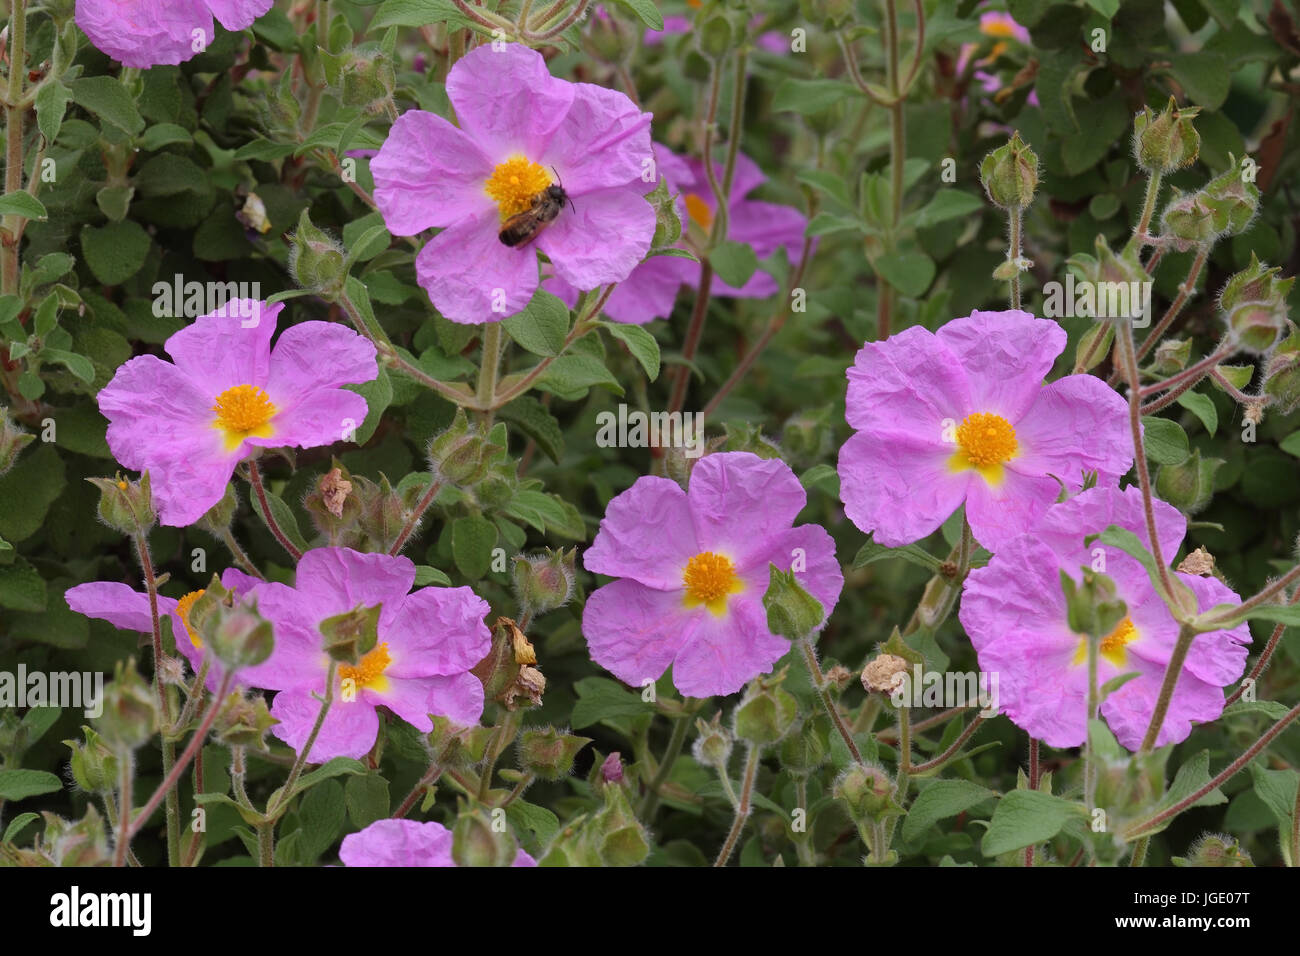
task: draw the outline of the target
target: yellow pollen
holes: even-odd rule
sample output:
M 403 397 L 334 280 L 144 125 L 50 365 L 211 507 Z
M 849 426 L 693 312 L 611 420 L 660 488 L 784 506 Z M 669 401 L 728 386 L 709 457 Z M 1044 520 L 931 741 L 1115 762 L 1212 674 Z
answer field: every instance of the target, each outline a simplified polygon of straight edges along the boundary
M 956 429 L 956 437 L 961 456 L 972 466 L 979 468 L 999 466 L 1014 457 L 1018 447 L 1015 430 L 1009 421 L 996 414 L 977 412 L 966 417 Z
M 699 195 L 692 193 L 685 196 L 684 201 L 690 218 L 706 230 L 712 228 L 713 214 L 705 200 Z
M 380 680 L 391 661 L 387 643 L 381 643 L 361 657 L 357 665 L 340 665 L 339 674 L 342 679 L 352 679 L 357 689 L 369 686 Z
M 126 490 L 128 486 L 127 482 L 123 480 L 118 480 L 117 487 L 121 490 Z
M 205 593 L 202 589 L 188 593 L 179 599 L 175 611 L 176 615 L 180 618 L 194 647 L 202 649 L 202 641 L 190 624 L 188 616 L 193 604 Z
M 485 191 L 498 205 L 502 221 L 527 210 L 532 207 L 534 199 L 552 184 L 552 179 L 544 167 L 521 156 L 514 156 L 497 165 L 485 184 Z
M 1126 660 L 1126 646 L 1137 638 L 1138 633 L 1130 617 L 1125 617 L 1099 644 L 1099 655 L 1118 667 L 1124 667 Z M 1078 665 L 1087 662 L 1087 643 L 1086 638 L 1081 641 L 1073 663 Z
M 743 585 L 728 557 L 711 552 L 701 552 L 690 559 L 683 571 L 683 582 L 686 588 L 685 605 L 689 607 L 704 605 L 712 612 L 719 615 L 725 613 L 727 597 L 743 589 Z
M 268 437 L 272 432 L 269 422 L 278 411 L 263 388 L 243 383 L 227 389 L 217 396 L 212 410 L 216 413 L 215 427 L 223 430 L 226 434 L 228 448 L 236 447 L 247 437 Z

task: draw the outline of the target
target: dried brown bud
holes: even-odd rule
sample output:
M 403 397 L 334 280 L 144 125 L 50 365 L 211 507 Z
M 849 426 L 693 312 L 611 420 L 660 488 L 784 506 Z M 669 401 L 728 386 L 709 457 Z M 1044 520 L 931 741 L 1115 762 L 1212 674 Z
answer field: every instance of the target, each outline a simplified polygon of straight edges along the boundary
M 503 694 L 503 701 L 508 710 L 516 710 L 515 697 L 526 698 L 529 704 L 533 706 L 540 706 L 546 685 L 546 679 L 539 669 L 530 665 L 522 665 L 517 678 L 508 686 Z
M 889 654 L 881 654 L 866 665 L 862 673 L 861 680 L 864 687 L 868 692 L 874 692 L 890 695 L 900 688 L 908 670 L 908 663 L 904 658 Z
M 1213 574 L 1215 566 L 1215 560 L 1213 556 L 1203 545 L 1187 555 L 1178 566 L 1176 570 L 1180 572 L 1193 574 L 1201 576 L 1209 576 Z
M 330 513 L 338 518 L 342 517 L 344 502 L 353 489 L 352 483 L 342 477 L 341 468 L 335 467 L 320 479 L 319 489 L 325 506 Z

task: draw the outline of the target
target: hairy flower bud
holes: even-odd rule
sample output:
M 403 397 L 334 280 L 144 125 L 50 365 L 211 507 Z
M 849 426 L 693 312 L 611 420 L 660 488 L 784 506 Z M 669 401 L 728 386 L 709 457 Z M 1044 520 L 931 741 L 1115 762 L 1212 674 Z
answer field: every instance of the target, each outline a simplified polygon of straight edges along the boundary
M 6 408 L 0 407 L 0 475 L 5 474 L 13 466 L 22 448 L 34 440 L 35 436 L 19 428 L 11 419 Z
M 1214 491 L 1215 474 L 1224 461 L 1216 458 L 1202 459 L 1199 449 L 1193 449 L 1192 454 L 1180 465 L 1161 465 L 1155 480 L 1155 489 L 1158 496 L 1173 505 L 1186 514 L 1193 514 L 1203 509 L 1208 503 Z
M 1215 214 L 1198 193 L 1175 196 L 1164 209 L 1161 219 L 1161 234 L 1172 242 L 1173 246 L 1180 251 L 1211 243 L 1219 236 L 1221 231 L 1217 226 Z
M 118 784 L 118 764 L 116 754 L 90 726 L 83 726 L 84 742 L 73 739 L 63 741 L 71 750 L 70 767 L 75 783 L 88 793 L 111 793 Z
M 95 721 L 96 728 L 105 743 L 119 752 L 134 750 L 145 744 L 157 732 L 158 724 L 157 704 L 154 695 L 136 670 L 134 658 L 124 664 L 119 661 L 114 678 L 104 689 L 101 714 Z
M 289 268 L 296 281 L 304 288 L 313 290 L 327 299 L 335 297 L 342 289 L 347 273 L 344 248 L 339 242 L 312 224 L 308 210 L 304 209 L 301 214 L 297 228 L 292 236 L 289 257 Z
M 719 712 L 707 723 L 701 719 L 696 718 L 696 727 L 698 735 L 692 746 L 692 754 L 700 765 L 721 769 L 727 766 L 733 747 L 734 737 L 729 729 L 721 725 L 721 713 Z
M 822 604 L 799 584 L 794 571 L 782 571 L 774 564 L 769 564 L 769 585 L 761 601 L 767 613 L 767 626 L 771 632 L 791 640 L 799 640 L 816 632 L 822 625 L 825 619 L 825 612 Z
M 835 782 L 832 791 L 834 797 L 844 802 L 851 818 L 856 822 L 870 822 L 880 820 L 893 806 L 892 793 L 894 784 L 889 774 L 880 766 L 873 764 L 851 766 L 843 772 Z
M 980 179 L 988 197 L 998 207 L 1004 209 L 1023 209 L 1032 203 L 1038 183 L 1038 160 L 1036 154 L 1020 137 L 1017 130 L 1007 143 L 986 155 L 980 166 Z
M 259 693 L 252 693 L 246 696 L 241 690 L 232 693 L 220 704 L 221 709 L 213 725 L 213 733 L 218 741 L 225 745 L 256 749 L 264 751 L 268 749 L 265 740 L 267 732 L 279 721 L 270 715 L 265 697 Z
M 457 866 L 482 867 L 510 867 L 518 854 L 518 846 L 513 836 L 507 830 L 498 830 L 485 813 L 481 812 L 464 812 L 459 815 L 453 827 L 452 856 Z
M 591 738 L 576 736 L 564 733 L 553 727 L 548 726 L 541 728 L 527 728 L 520 734 L 518 746 L 521 762 L 524 768 L 543 780 L 558 780 L 568 776 L 572 771 L 574 760 L 580 750 L 591 742 Z
M 441 480 L 460 487 L 469 487 L 484 479 L 492 462 L 504 454 L 504 447 L 496 442 L 477 424 L 471 425 L 463 409 L 457 408 L 452 424 L 429 442 L 427 451 L 432 473 Z
M 319 627 L 324 639 L 323 644 L 326 653 L 335 661 L 341 664 L 355 666 L 363 656 L 375 648 L 378 642 L 378 624 L 383 604 L 376 604 L 369 607 L 359 604 L 350 610 L 327 618 L 320 622 Z
M 1219 305 L 1226 315 L 1232 342 L 1241 349 L 1256 354 L 1263 354 L 1271 349 L 1281 333 L 1288 329 L 1288 307 L 1286 301 L 1296 277 L 1280 278 L 1280 267 L 1267 267 L 1252 253 L 1251 261 L 1247 268 L 1233 275 L 1228 281 L 1220 295 Z
M 544 554 L 528 556 L 520 555 L 514 559 L 513 580 L 516 598 L 522 611 L 535 617 L 565 605 L 572 594 L 575 575 L 576 548 L 554 550 L 547 548 Z
M 751 682 L 733 715 L 733 727 L 737 737 L 758 744 L 773 744 L 785 737 L 793 725 L 798 713 L 797 701 L 793 696 L 779 686 L 785 675 L 783 671 L 769 677 L 757 679 Z
M 1170 859 L 1175 866 L 1192 867 L 1211 867 L 1238 868 L 1253 867 L 1254 864 L 1248 852 L 1240 846 L 1239 842 L 1229 835 L 1207 833 L 1192 844 L 1186 857 L 1174 857 Z
M 152 504 L 149 476 L 147 472 L 138 480 L 134 481 L 122 478 L 120 474 L 113 479 L 101 478 L 86 478 L 101 491 L 101 495 L 98 510 L 101 519 L 110 527 L 126 535 L 139 535 L 147 533 L 156 523 L 156 516 Z
M 1257 213 L 1260 199 L 1260 192 L 1253 183 L 1245 181 L 1233 156 L 1229 153 L 1229 168 L 1223 173 L 1209 181 L 1197 194 L 1202 204 L 1211 211 L 1214 224 L 1220 235 L 1238 235 L 1247 229 Z
M 1134 121 L 1134 144 L 1135 156 L 1140 166 L 1148 172 L 1168 173 L 1187 166 L 1196 161 L 1199 154 L 1200 138 L 1192 122 L 1200 109 L 1193 107 L 1179 108 L 1172 95 L 1165 109 L 1156 115 L 1148 106 L 1136 115 Z

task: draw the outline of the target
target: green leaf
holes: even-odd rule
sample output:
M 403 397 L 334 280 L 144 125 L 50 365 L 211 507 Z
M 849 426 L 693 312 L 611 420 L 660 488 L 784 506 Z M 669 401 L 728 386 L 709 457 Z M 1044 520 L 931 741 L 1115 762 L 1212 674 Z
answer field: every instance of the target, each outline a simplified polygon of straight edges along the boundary
M 304 796 L 299 806 L 297 815 L 301 823 L 300 845 L 296 857 L 303 862 L 313 862 L 330 847 L 342 831 L 347 815 L 347 807 L 344 795 L 344 788 L 336 781 L 329 781 L 314 788 Z
M 938 571 L 943 562 L 915 544 L 894 548 L 887 547 L 869 539 L 859 550 L 854 560 L 853 569 L 860 568 L 880 560 L 897 557 L 902 558 L 933 573 Z
M 356 428 L 354 439 L 358 445 L 363 445 L 371 438 L 380 423 L 383 413 L 390 406 L 393 396 L 393 391 L 388 371 L 381 367 L 376 378 L 366 383 L 342 386 L 360 395 L 365 399 L 367 406 L 366 419 L 361 423 L 349 423 L 348 419 L 339 424 L 340 438 L 353 437 L 348 435 L 351 428 Z
M 1168 465 L 1179 465 L 1190 456 L 1190 447 L 1187 435 L 1179 424 L 1168 419 L 1148 416 L 1142 418 L 1144 448 L 1149 459 L 1159 464 Z
M 289 505 L 267 487 L 265 493 L 273 517 L 276 523 L 291 543 L 300 550 L 305 552 L 308 548 L 300 530 L 297 519 Z M 266 524 L 266 517 L 262 509 L 261 502 L 256 494 L 251 494 L 250 499 L 253 507 L 258 516 Z
M 39 814 L 29 811 L 18 815 L 9 823 L 0 842 L 12 845 L 28 824 L 40 818 Z
M 517 798 L 506 807 L 507 820 L 515 834 L 533 844 L 539 855 L 541 848 L 548 845 L 559 829 L 559 819 L 554 813 L 545 808 Z M 533 837 L 532 841 L 527 839 L 529 834 Z
M 456 566 L 465 577 L 473 581 L 480 579 L 489 571 L 492 558 L 492 551 L 497 542 L 497 529 L 491 521 L 479 515 L 459 517 L 452 523 L 452 555 Z
M 921 252 L 881 255 L 875 260 L 874 265 L 879 274 L 900 293 L 910 298 L 919 297 L 927 290 L 934 277 L 936 269 L 934 261 Z
M 633 13 L 651 30 L 660 31 L 664 30 L 664 19 L 653 0 L 615 0 L 615 2 L 627 8 Z
M 718 278 L 733 288 L 740 288 L 751 278 L 758 266 L 758 258 L 753 248 L 748 244 L 725 240 L 712 250 L 708 258 Z
M 38 127 L 48 144 L 56 141 L 66 112 L 67 105 L 72 99 L 71 91 L 62 83 L 54 79 L 50 79 L 41 86 L 36 95 L 34 104 L 37 116 Z
M 6 194 L 0 198 L 0 215 L 15 214 L 31 220 L 46 220 L 48 216 L 45 206 L 37 199 L 27 192 L 21 190 Z
M 356 828 L 361 829 L 379 819 L 386 818 L 390 811 L 390 797 L 388 780 L 376 773 L 349 777 L 344 788 L 344 795 L 349 819 Z
M 1293 769 L 1268 770 L 1257 763 L 1250 763 L 1249 770 L 1254 782 L 1254 792 L 1273 814 L 1278 824 L 1284 851 L 1289 858 L 1289 842 L 1296 803 L 1297 789 L 1300 784 L 1300 771 Z M 1288 860 L 1289 865 L 1294 865 L 1295 861 Z
M 945 189 L 938 192 L 927 205 L 915 213 L 916 226 L 923 228 L 953 219 L 966 217 L 984 207 L 984 201 L 975 195 L 954 189 Z
M 1209 750 L 1202 750 L 1179 768 L 1167 792 L 1161 800 L 1151 811 L 1149 816 L 1155 816 L 1177 804 L 1209 783 L 1211 779 L 1209 772 Z M 1170 818 L 1158 824 L 1139 827 L 1124 834 L 1130 839 L 1152 835 L 1166 828 L 1174 818 Z M 1208 806 L 1225 803 L 1228 799 L 1216 787 L 1191 806 Z
M 1163 588 L 1159 569 L 1154 558 L 1135 534 L 1127 529 L 1116 525 L 1111 525 L 1096 537 L 1103 544 L 1118 548 L 1141 563 L 1158 594 L 1162 592 Z M 1198 607 L 1197 599 L 1189 587 L 1175 574 L 1170 574 L 1169 578 L 1173 589 L 1175 598 L 1188 614 L 1195 614 Z
M 660 348 L 653 335 L 640 326 L 602 320 L 600 324 L 615 338 L 622 342 L 641 365 L 651 382 L 657 380 L 661 367 Z
M 56 776 L 48 772 L 24 769 L 0 769 L 0 800 L 19 801 L 31 797 L 62 790 L 62 781 Z
M 1222 715 L 1224 719 L 1240 715 L 1259 713 L 1275 721 L 1286 716 L 1289 710 L 1285 705 L 1278 701 L 1264 700 L 1257 700 L 1251 701 L 1239 700 L 1224 708 Z
M 126 220 L 101 227 L 83 226 L 80 236 L 82 250 L 87 264 L 98 281 L 107 286 L 117 286 L 132 276 L 143 266 L 151 245 L 151 237 L 137 222 Z
M 530 396 L 526 395 L 516 399 L 499 409 L 497 414 L 500 419 L 515 425 L 537 444 L 538 448 L 553 461 L 558 463 L 564 452 L 564 436 L 557 419 L 549 412 L 543 404 Z
M 1069 821 L 1072 816 L 1084 816 L 1084 809 L 1079 805 L 1044 792 L 1032 790 L 1013 790 L 999 800 L 981 845 L 981 852 L 988 857 L 993 857 L 1052 839 Z
M 1211 437 L 1216 434 L 1218 423 L 1218 416 L 1217 409 L 1212 400 L 1203 394 L 1188 391 L 1180 395 L 1176 401 L 1181 406 L 1194 414 L 1202 423 Z
M 366 774 L 370 772 L 364 763 L 355 759 L 344 757 L 335 757 L 330 760 L 315 770 L 300 777 L 294 789 L 294 795 L 300 794 L 321 782 L 342 775 L 349 775 Z
M 445 573 L 438 569 L 427 565 L 416 565 L 415 587 L 424 587 L 432 585 L 443 586 L 451 586 L 452 581 Z
M 592 356 L 583 354 L 567 354 L 556 358 L 536 382 L 536 387 L 546 391 L 550 391 L 567 400 L 575 400 L 583 395 L 589 387 L 598 385 L 607 387 L 617 395 L 624 395 L 624 389 L 600 360 Z
M 74 102 L 106 122 L 133 136 L 143 131 L 144 123 L 131 96 L 124 85 L 115 78 L 106 76 L 92 76 L 72 80 L 68 84 Z
M 169 145 L 180 143 L 188 143 L 192 141 L 191 133 L 183 127 L 172 123 L 162 123 L 148 127 L 145 131 L 137 140 L 137 144 L 140 149 L 146 151 L 155 151 Z
M 903 824 L 901 834 L 903 841 L 907 842 L 923 834 L 939 821 L 956 815 L 997 796 L 994 792 L 969 781 L 957 779 L 940 779 L 931 783 L 919 793 L 908 812 Z
M 506 332 L 518 344 L 531 353 L 547 357 L 557 356 L 563 351 L 569 327 L 570 311 L 559 298 L 539 288 L 523 310 L 505 319 L 502 324 Z
M 1170 57 L 1170 71 L 1194 103 L 1207 110 L 1218 110 L 1227 98 L 1231 82 L 1231 74 L 1226 60 L 1221 54 L 1203 51 L 1176 53 Z
M 571 723 L 573 729 L 581 729 L 610 718 L 648 715 L 653 713 L 653 707 L 641 700 L 640 696 L 628 690 L 624 686 L 606 678 L 593 676 L 580 679 L 573 687 L 579 697 L 572 710 Z
M 46 347 L 40 351 L 40 355 L 43 361 L 51 362 L 63 365 L 76 377 L 87 384 L 93 383 L 95 378 L 95 370 L 93 362 L 87 357 L 74 352 Z
M 393 26 L 417 27 L 444 22 L 457 29 L 469 26 L 468 20 L 461 14 L 450 0 L 387 0 L 380 7 L 370 25 L 372 31 Z
M 1300 457 L 1300 430 L 1292 433 L 1281 441 L 1279 447 L 1284 451 L 1295 456 Z
M 39 447 L 25 452 L 8 472 L 0 477 L 0 535 L 13 543 L 20 543 L 40 529 L 45 522 L 49 507 L 61 494 L 66 484 L 64 465 L 52 443 L 42 443 Z
M 844 100 L 854 101 L 859 94 L 857 88 L 845 81 L 825 79 L 784 79 L 777 87 L 773 96 L 771 108 L 774 112 L 791 111 L 806 115 L 819 113 Z

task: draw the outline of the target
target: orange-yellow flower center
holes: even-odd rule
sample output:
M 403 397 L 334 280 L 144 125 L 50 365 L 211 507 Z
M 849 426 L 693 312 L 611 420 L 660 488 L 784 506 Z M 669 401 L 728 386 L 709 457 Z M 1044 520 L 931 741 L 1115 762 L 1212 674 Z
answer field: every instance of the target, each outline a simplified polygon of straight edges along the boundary
M 268 437 L 271 433 L 270 420 L 278 411 L 265 391 L 259 387 L 247 384 L 242 384 L 228 388 L 217 396 L 212 410 L 216 413 L 215 426 L 225 432 L 227 448 L 233 449 L 247 437 Z
M 351 679 L 357 689 L 372 685 L 380 680 L 391 661 L 387 643 L 380 643 L 370 651 L 363 655 L 356 665 L 340 665 L 339 676 L 344 680 Z
M 1004 418 L 993 413 L 978 412 L 967 416 L 956 429 L 956 439 L 962 455 L 970 465 L 979 468 L 1001 465 L 1012 458 L 1016 453 L 1018 446 L 1014 427 Z
M 180 618 L 194 647 L 202 649 L 202 641 L 190 624 L 188 616 L 193 604 L 206 592 L 202 589 L 188 593 L 179 599 L 175 611 L 176 615 Z
M 527 210 L 532 207 L 534 199 L 552 184 L 552 180 L 545 167 L 522 156 L 514 156 L 496 166 L 485 184 L 485 191 L 498 205 L 502 221 Z
M 730 559 L 725 556 L 706 551 L 696 555 L 689 560 L 683 571 L 683 582 L 686 589 L 685 604 L 689 607 L 703 605 L 716 614 L 725 613 L 727 596 L 743 589 L 743 584 L 737 575 Z
M 1099 646 L 1099 656 L 1118 667 L 1126 666 L 1126 646 L 1138 637 L 1138 632 L 1130 617 L 1124 617 L 1110 634 L 1103 638 Z M 1074 659 L 1075 665 L 1087 663 L 1087 643 L 1086 638 L 1081 641 Z
M 704 199 L 697 194 L 692 193 L 685 196 L 684 200 L 689 218 L 705 229 L 711 229 L 713 220 L 713 213 Z

